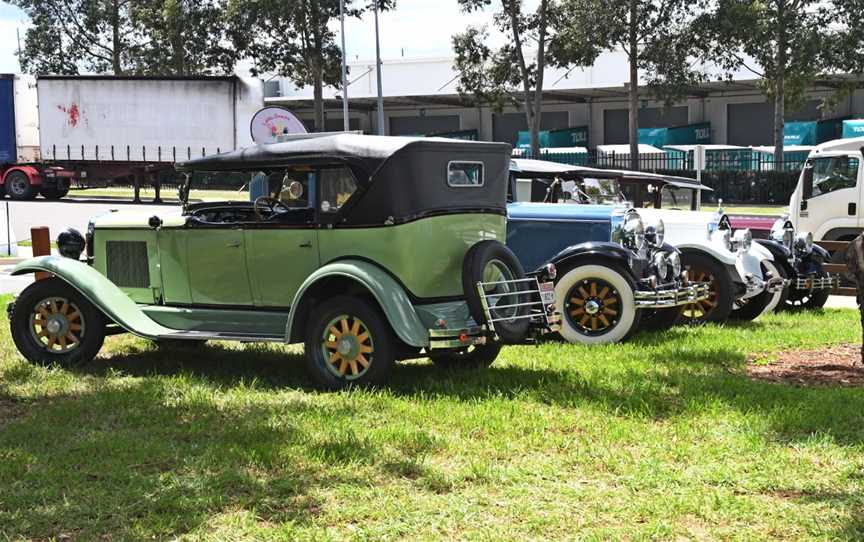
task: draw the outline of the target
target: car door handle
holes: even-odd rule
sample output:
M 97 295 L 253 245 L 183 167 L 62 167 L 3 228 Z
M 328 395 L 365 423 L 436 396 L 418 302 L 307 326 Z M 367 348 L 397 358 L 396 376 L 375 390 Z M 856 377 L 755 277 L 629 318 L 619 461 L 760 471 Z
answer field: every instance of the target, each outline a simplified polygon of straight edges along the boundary
M 241 246 L 241 242 L 239 241 L 232 241 L 226 244 L 226 246 L 229 248 L 238 248 Z
M 311 248 L 312 246 L 312 242 L 310 241 L 305 241 L 298 246 L 301 248 Z

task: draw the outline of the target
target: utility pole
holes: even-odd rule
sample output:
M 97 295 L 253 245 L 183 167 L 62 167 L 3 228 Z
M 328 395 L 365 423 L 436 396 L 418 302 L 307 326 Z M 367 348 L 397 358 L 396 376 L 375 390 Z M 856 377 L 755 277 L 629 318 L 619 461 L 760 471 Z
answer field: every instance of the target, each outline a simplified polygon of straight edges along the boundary
M 21 54 L 22 53 L 21 48 L 20 30 L 17 26 L 16 29 L 17 46 L 18 50 L 17 51 L 18 55 L 19 71 L 23 71 L 22 69 Z
M 378 120 L 378 135 L 385 135 L 383 99 L 382 83 L 380 47 L 378 13 L 379 9 L 378 0 L 373 0 L 373 4 L 375 24 L 376 63 L 377 83 L 377 98 Z
M 343 119 L 343 128 L 346 132 L 350 130 L 349 114 L 348 95 L 347 70 L 347 57 L 345 31 L 345 0 L 340 0 L 340 12 L 341 34 L 342 58 L 342 70 L 341 75 L 342 79 Z

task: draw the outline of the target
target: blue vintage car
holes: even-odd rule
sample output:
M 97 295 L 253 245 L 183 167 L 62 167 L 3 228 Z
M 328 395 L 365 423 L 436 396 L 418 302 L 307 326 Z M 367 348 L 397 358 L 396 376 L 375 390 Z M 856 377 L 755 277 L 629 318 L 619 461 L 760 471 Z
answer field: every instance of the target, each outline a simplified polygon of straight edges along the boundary
M 679 251 L 664 242 L 665 231 L 662 222 L 645 226 L 637 211 L 624 205 L 576 205 L 553 203 L 530 203 L 542 198 L 527 196 L 527 190 L 543 190 L 546 184 L 531 184 L 532 179 L 554 174 L 555 164 L 541 163 L 532 166 L 522 161 L 511 164 L 510 201 L 508 209 L 507 244 L 528 271 L 552 262 L 558 270 L 555 287 L 557 309 L 563 316 L 560 334 L 570 342 L 594 344 L 622 341 L 638 329 L 645 310 L 652 315 L 661 313 L 660 309 L 680 306 L 708 298 L 708 284 L 688 283 L 682 271 Z M 602 199 L 603 178 L 594 178 L 597 190 L 594 199 Z

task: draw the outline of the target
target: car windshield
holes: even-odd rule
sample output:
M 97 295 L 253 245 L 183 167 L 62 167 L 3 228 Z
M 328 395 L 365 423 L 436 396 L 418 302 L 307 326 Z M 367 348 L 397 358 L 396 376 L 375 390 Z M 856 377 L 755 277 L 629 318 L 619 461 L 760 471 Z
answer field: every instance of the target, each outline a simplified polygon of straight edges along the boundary
M 695 190 L 688 188 L 679 187 L 670 185 L 664 185 L 661 190 L 661 208 L 690 210 L 694 208 L 693 204 L 695 197 Z

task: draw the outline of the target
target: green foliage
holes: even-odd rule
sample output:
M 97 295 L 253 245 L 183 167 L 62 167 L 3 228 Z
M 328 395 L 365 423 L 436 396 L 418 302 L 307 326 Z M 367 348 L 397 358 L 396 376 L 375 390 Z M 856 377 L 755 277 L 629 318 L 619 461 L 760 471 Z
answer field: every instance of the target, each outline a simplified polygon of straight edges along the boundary
M 535 346 L 505 348 L 496 364 L 487 370 L 441 371 L 425 360 L 397 365 L 391 383 L 383 389 L 321 393 L 308 389 L 298 348 L 212 343 L 194 355 L 161 350 L 134 336 L 110 337 L 101 358 L 76 371 L 30 366 L 14 351 L 4 310 L 0 322 L 0 539 L 142 540 L 452 540 L 672 540 L 860 540 L 864 533 L 864 431 L 860 423 L 864 400 L 860 389 L 794 387 L 749 379 L 742 371 L 748 354 L 825 347 L 859 339 L 858 314 L 851 310 L 828 310 L 821 313 L 774 315 L 751 324 L 674 329 L 662 334 L 640 334 L 627 344 L 590 347 L 548 342 Z
M 495 3 L 496 9 L 492 17 L 494 30 L 506 37 L 505 44 L 498 48 L 489 47 L 489 27 L 471 27 L 453 36 L 456 70 L 460 72 L 459 93 L 466 99 L 475 99 L 488 104 L 498 111 L 509 105 L 520 105 L 525 112 L 532 143 L 532 151 L 539 155 L 539 135 L 542 106 L 543 78 L 547 64 L 560 65 L 556 55 L 565 48 L 558 32 L 563 15 L 559 1 L 553 0 L 540 0 L 535 11 L 524 9 L 521 0 L 502 0 Z M 462 9 L 467 12 L 482 10 L 494 5 L 491 0 L 459 0 Z M 598 53 L 592 49 L 581 58 L 582 65 L 590 65 Z
M 231 72 L 235 61 L 224 45 L 221 16 L 222 9 L 221 0 L 165 0 L 153 2 L 141 0 L 13 0 L 31 19 L 33 26 L 27 30 L 21 56 L 22 67 L 28 72 L 65 74 L 94 73 L 160 75 L 181 75 Z
M 228 0 L 227 20 L 229 37 L 240 56 L 251 58 L 255 62 L 251 70 L 253 74 L 267 73 L 287 77 L 300 87 L 314 86 L 317 130 L 323 130 L 323 85 L 341 86 L 341 51 L 336 42 L 337 35 L 331 23 L 340 17 L 340 0 L 299 0 L 287 2 L 283 0 Z M 372 0 L 367 1 L 345 0 L 346 17 L 358 17 L 372 9 Z M 380 10 L 395 9 L 396 0 L 377 0 Z

